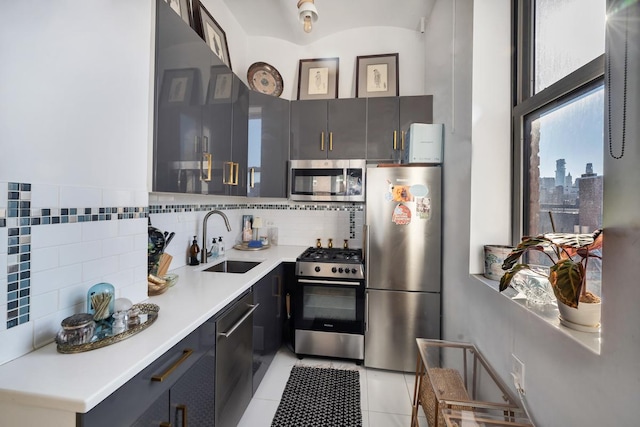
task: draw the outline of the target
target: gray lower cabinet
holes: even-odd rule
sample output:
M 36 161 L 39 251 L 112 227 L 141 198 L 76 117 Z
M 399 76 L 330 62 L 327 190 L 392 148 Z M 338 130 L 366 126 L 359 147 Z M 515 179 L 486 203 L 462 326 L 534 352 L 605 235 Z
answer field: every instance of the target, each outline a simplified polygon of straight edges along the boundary
M 282 263 L 253 286 L 254 304 L 260 304 L 254 313 L 253 334 L 253 390 L 254 394 L 283 341 L 283 324 L 285 316 L 284 297 L 284 267 Z
M 90 411 L 76 416 L 76 425 L 80 427 L 145 426 L 155 426 L 164 425 L 181 426 L 185 420 L 191 421 L 191 425 L 214 426 L 215 336 L 215 325 L 212 319 L 201 326 L 169 350 L 137 375 L 122 386 Z
M 433 96 L 428 94 L 423 96 L 382 97 L 376 98 L 367 98 L 367 141 L 366 156 L 367 160 L 400 160 L 404 149 L 406 133 L 411 123 L 433 123 Z

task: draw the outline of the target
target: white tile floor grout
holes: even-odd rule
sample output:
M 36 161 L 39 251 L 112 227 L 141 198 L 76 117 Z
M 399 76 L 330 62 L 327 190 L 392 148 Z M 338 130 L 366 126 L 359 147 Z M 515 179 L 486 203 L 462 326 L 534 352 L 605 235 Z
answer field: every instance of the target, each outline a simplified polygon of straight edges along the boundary
M 238 427 L 269 427 L 278 406 L 292 367 L 296 365 L 331 367 L 341 369 L 357 369 L 360 373 L 361 397 L 361 405 L 363 420 L 362 427 L 410 427 L 414 378 L 411 374 L 366 368 L 362 366 L 358 366 L 355 362 L 307 357 L 299 360 L 288 348 L 284 347 L 279 350 L 243 416 Z M 427 426 L 426 418 L 420 416 L 420 426 Z

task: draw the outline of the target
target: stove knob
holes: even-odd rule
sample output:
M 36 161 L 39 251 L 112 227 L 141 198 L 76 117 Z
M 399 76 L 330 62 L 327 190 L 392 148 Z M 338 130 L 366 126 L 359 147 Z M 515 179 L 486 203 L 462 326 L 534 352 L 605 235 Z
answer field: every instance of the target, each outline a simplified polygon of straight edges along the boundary
M 352 274 L 356 274 L 357 272 L 358 271 L 354 268 L 352 268 L 351 271 Z
M 316 266 L 314 270 L 316 271 L 314 272 L 320 272 L 321 269 L 320 266 Z
M 343 269 L 341 266 L 338 270 L 339 273 L 343 273 Z
M 337 269 L 336 267 L 333 267 L 331 271 L 334 273 L 336 273 Z

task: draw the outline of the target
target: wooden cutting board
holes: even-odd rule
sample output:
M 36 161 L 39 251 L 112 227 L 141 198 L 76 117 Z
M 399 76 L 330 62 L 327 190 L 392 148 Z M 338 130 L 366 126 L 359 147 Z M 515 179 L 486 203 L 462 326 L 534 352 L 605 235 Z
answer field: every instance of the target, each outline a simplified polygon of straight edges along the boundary
M 163 253 L 160 258 L 158 267 L 157 276 L 162 278 L 167 272 L 169 268 L 170 264 L 172 260 L 172 256 L 166 253 Z

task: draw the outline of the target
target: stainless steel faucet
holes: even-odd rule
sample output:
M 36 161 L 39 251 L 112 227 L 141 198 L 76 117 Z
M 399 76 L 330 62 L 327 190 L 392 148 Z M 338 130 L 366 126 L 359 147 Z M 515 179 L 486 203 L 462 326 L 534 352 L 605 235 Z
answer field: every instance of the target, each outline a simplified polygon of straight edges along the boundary
M 227 230 L 231 231 L 230 224 L 228 218 L 222 211 L 217 210 L 213 210 L 208 212 L 205 216 L 203 220 L 203 235 L 201 255 L 201 263 L 204 264 L 207 262 L 207 222 L 209 218 L 212 214 L 217 214 L 221 216 L 224 220 Z

